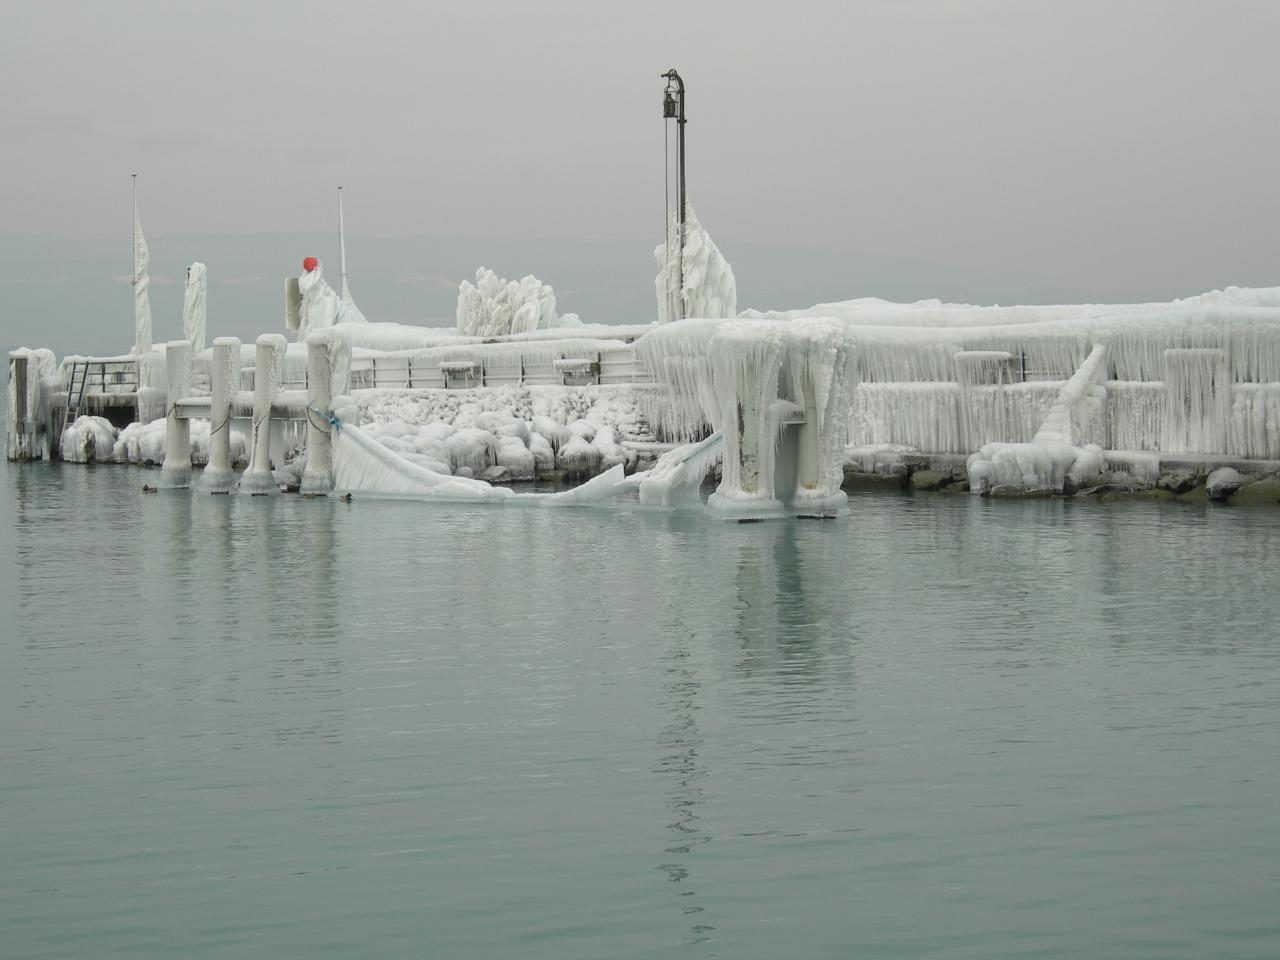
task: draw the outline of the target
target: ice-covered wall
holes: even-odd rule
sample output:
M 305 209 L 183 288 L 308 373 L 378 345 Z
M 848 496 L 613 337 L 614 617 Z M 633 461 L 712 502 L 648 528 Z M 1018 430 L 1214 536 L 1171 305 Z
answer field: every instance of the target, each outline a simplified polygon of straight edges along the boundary
M 500 279 L 493 270 L 482 267 L 476 270 L 474 283 L 465 280 L 460 283 L 456 315 L 456 329 L 460 334 L 479 337 L 490 337 L 531 332 L 535 330 L 579 326 L 580 322 L 575 314 L 557 315 L 555 291 L 531 274 L 518 281 Z
M 669 224 L 667 242 L 653 251 L 659 268 L 655 281 L 660 324 L 681 318 L 730 318 L 737 314 L 736 280 L 732 268 L 697 217 L 692 205 L 688 203 L 683 256 L 680 255 L 679 226 L 674 220 Z M 676 297 L 677 289 L 683 302 L 683 310 L 680 310 Z

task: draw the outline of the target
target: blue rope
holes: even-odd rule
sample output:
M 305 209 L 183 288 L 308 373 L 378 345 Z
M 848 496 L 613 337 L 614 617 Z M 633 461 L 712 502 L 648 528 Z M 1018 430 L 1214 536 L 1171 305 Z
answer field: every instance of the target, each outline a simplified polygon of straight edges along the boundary
M 312 407 L 307 407 L 308 414 L 313 414 L 322 420 L 336 432 L 340 432 L 343 424 L 334 411 L 331 410 L 326 413 L 317 409 Z

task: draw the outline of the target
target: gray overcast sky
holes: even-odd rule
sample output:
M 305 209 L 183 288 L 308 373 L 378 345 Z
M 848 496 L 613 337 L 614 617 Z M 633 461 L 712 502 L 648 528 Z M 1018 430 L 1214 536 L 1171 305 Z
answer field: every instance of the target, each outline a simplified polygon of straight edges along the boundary
M 85 240 L 128 235 L 128 173 L 140 172 L 143 221 L 159 261 L 166 237 L 331 233 L 334 186 L 345 184 L 349 234 L 386 237 L 636 241 L 636 290 L 645 289 L 653 270 L 646 249 L 659 240 L 661 168 L 660 72 L 675 64 L 690 84 L 690 191 L 700 215 L 738 270 L 744 305 L 794 306 L 824 298 L 868 294 L 1012 299 L 1168 297 L 1209 285 L 1279 281 L 1280 3 L 1019 0 L 681 3 L 531 2 L 155 2 L 8 2 L 0 35 L 3 235 L 10 247 L 33 233 Z M 451 266 L 425 315 L 445 314 L 457 270 Z M 265 266 L 273 321 L 282 268 Z M 824 263 L 823 283 L 807 279 L 814 260 Z M 418 289 L 442 272 L 424 263 Z M 382 295 L 356 285 L 365 307 Z M 412 313 L 386 301 L 384 314 Z

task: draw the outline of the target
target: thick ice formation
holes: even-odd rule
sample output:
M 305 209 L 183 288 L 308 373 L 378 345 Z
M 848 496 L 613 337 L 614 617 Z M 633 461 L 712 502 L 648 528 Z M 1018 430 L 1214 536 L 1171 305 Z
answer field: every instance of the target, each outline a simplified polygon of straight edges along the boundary
M 660 323 L 667 323 L 682 316 L 713 319 L 734 317 L 737 312 L 736 280 L 731 267 L 698 219 L 691 203 L 686 205 L 685 240 L 682 257 L 680 256 L 679 225 L 674 218 L 669 222 L 667 242 L 655 248 L 654 254 L 659 268 L 655 281 Z M 679 311 L 675 292 L 679 289 L 684 309 Z
M 51 397 L 57 390 L 58 365 L 54 354 L 48 349 L 19 348 L 9 352 L 10 372 L 7 386 L 6 419 L 6 454 L 9 460 L 43 458 L 48 456 L 48 448 L 54 440 L 45 434 L 45 424 L 49 422 Z M 25 364 L 23 383 L 19 383 L 15 361 Z M 21 385 L 22 395 L 18 393 Z
M 97 416 L 81 416 L 63 430 L 60 442 L 61 457 L 65 461 L 81 463 L 104 462 L 113 460 L 113 450 L 118 434 L 117 429 L 105 418 Z
M 309 334 L 315 331 L 329 328 L 341 323 L 367 323 L 366 318 L 354 303 L 345 301 L 328 285 L 323 276 L 323 265 L 318 262 L 314 268 L 301 274 L 298 281 L 302 300 L 299 317 L 298 342 L 305 342 Z
M 858 368 L 849 441 L 857 447 L 895 443 L 926 453 L 968 454 L 991 442 L 1029 442 L 1066 382 L 1097 343 L 1106 343 L 1109 351 L 1099 384 L 1106 390 L 1100 414 L 1080 441 L 1115 450 L 1216 453 L 1243 457 L 1280 458 L 1280 408 L 1276 404 L 1280 372 L 1280 309 L 1266 305 L 1280 300 L 1276 291 L 1229 290 L 1162 305 L 991 308 L 854 301 L 834 307 L 852 337 Z M 809 311 L 796 311 L 776 317 L 802 317 Z
M 507 281 L 499 278 L 493 270 L 482 267 L 476 271 L 474 284 L 465 280 L 460 283 L 456 317 L 458 333 L 469 336 L 490 337 L 527 333 L 541 329 L 554 329 L 577 326 L 581 324 L 575 314 L 557 316 L 555 294 L 552 287 L 530 274 L 519 281 Z
M 818 319 L 791 322 L 693 319 L 660 326 L 635 343 L 636 351 L 670 390 L 671 402 L 691 426 L 704 419 L 723 436 L 721 482 L 708 505 L 724 514 L 741 518 L 772 516 L 791 506 L 804 515 L 830 516 L 843 510 L 845 499 L 840 491 L 842 452 L 848 430 L 849 392 L 855 374 L 851 340 L 846 326 L 835 321 Z M 793 429 L 795 450 L 789 449 L 782 465 L 793 469 L 778 488 L 778 446 Z M 654 489 L 654 499 L 660 502 L 666 495 L 660 486 Z
M 184 289 L 183 326 L 184 338 L 190 342 L 193 352 L 198 353 L 205 349 L 206 327 L 207 270 L 204 263 L 194 262 L 188 267 L 186 283 Z
M 699 490 L 707 476 L 721 460 L 724 448 L 724 435 L 720 432 L 714 432 L 704 440 L 679 446 L 662 455 L 649 470 L 633 475 L 633 483 L 637 488 L 640 501 L 647 505 L 669 507 L 702 505 Z

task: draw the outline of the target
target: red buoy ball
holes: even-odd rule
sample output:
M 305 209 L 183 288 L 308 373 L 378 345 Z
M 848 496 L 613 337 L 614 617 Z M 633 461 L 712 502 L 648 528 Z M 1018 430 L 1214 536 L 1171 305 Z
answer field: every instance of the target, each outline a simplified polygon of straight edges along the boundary
M 302 263 L 305 272 L 312 272 L 319 264 L 319 260 L 314 256 L 307 256 Z

